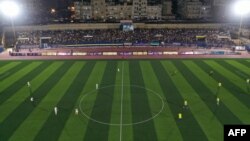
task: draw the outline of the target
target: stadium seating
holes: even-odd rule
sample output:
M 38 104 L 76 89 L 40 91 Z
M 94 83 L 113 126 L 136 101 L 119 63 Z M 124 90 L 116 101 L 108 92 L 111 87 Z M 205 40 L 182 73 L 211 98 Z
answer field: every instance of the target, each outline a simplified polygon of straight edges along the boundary
M 118 29 L 106 29 L 104 30 L 60 30 L 51 31 L 53 30 L 43 31 L 21 31 L 17 32 L 18 42 L 18 46 L 21 48 L 35 48 L 39 46 L 44 41 L 46 47 L 58 47 L 58 45 L 74 46 L 95 45 L 122 45 L 126 43 L 133 45 L 140 46 L 166 46 L 170 45 L 187 46 L 191 46 L 196 45 L 204 47 L 222 47 L 234 45 L 234 44 L 230 39 L 230 34 L 228 31 L 221 29 L 136 29 L 133 31 L 125 32 Z M 198 35 L 204 37 L 203 42 L 197 39 Z M 229 37 L 227 38 L 218 38 L 218 36 Z M 45 39 L 47 40 L 40 40 Z

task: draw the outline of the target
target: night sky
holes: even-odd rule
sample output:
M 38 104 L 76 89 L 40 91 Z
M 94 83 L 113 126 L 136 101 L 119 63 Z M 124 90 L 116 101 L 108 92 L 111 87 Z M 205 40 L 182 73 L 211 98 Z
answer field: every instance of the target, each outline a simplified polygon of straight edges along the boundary
M 74 1 L 77 1 L 75 0 L 42 0 L 42 2 L 47 8 L 47 6 L 50 7 L 57 7 L 58 8 L 67 7 L 67 5 L 68 5 Z

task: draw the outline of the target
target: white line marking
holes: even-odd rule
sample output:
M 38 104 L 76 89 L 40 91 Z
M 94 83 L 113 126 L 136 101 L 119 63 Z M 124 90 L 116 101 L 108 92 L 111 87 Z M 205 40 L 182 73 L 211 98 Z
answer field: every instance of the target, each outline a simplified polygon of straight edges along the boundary
M 122 73 L 122 77 L 121 90 L 121 109 L 120 124 L 120 141 L 122 141 L 122 130 L 123 122 L 122 124 L 123 118 L 123 92 L 124 94 L 123 87 L 124 89 L 123 85 L 124 81 L 123 83 L 123 78 L 124 66 L 124 62 L 122 62 L 122 71 L 121 69 Z
M 162 105 L 161 108 L 158 113 L 157 113 L 151 117 L 150 117 L 147 119 L 140 121 L 132 123 L 123 123 L 122 126 L 130 126 L 134 125 L 143 124 L 155 118 L 161 114 L 162 113 L 165 106 L 165 102 L 164 102 L 165 100 L 160 94 L 150 89 L 143 87 L 135 85 L 123 85 L 123 87 L 125 86 L 130 88 L 131 87 L 139 88 L 144 89 L 152 93 L 149 94 L 152 94 L 158 97 L 161 102 Z M 79 106 L 81 113 L 81 115 L 87 118 L 88 119 L 100 124 L 114 126 L 119 126 L 122 124 L 118 123 L 110 123 L 104 122 L 91 118 L 91 116 L 89 116 L 89 115 L 85 113 L 82 107 L 83 102 L 86 97 L 91 96 L 91 94 L 95 92 L 97 90 L 95 89 L 87 93 L 80 98 Z M 121 85 L 110 85 L 103 87 L 99 88 L 99 89 L 103 89 L 111 87 L 121 87 Z

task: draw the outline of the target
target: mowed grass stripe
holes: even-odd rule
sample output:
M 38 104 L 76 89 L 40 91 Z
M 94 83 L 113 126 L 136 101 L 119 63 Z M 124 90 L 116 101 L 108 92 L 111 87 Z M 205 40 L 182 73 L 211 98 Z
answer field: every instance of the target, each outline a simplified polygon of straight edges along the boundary
M 163 110 L 157 117 L 153 119 L 157 136 L 158 140 L 161 141 L 168 141 L 166 140 L 173 141 L 183 141 L 182 136 L 176 123 L 175 119 L 176 115 L 175 117 L 171 112 L 169 105 L 167 103 L 163 104 L 165 105 Z M 158 80 L 149 61 L 141 61 L 141 68 L 143 68 L 142 72 L 145 84 L 145 87 L 152 90 L 157 93 L 163 98 L 164 98 L 164 93 L 161 88 Z M 150 107 L 154 107 L 152 109 L 156 110 L 154 111 L 150 110 L 155 113 L 154 114 L 160 111 L 161 109 L 162 108 L 158 106 L 161 105 L 161 101 L 158 97 L 157 100 L 158 101 L 153 101 L 157 96 L 151 93 L 147 95 L 153 98 L 151 99 L 149 98 Z
M 112 114 L 111 118 L 110 123 L 120 124 L 121 116 L 121 99 L 122 91 L 121 93 L 122 87 L 121 89 L 122 81 L 122 74 L 123 76 L 122 67 L 122 61 L 119 61 L 117 67 L 117 68 L 112 68 L 115 69 L 117 71 L 116 76 L 115 85 L 117 85 L 118 86 L 114 86 L 114 93 L 112 107 Z M 120 126 L 110 126 L 108 135 L 109 133 L 108 140 L 111 141 L 119 141 L 120 139 Z M 118 72 L 118 67 L 120 71 Z M 123 108 L 124 110 L 124 107 Z
M 198 66 L 194 66 L 191 64 L 188 63 L 191 61 L 183 61 L 178 64 L 177 65 L 178 69 L 181 70 L 186 70 L 181 72 L 186 79 L 187 80 L 189 80 L 189 82 L 193 88 L 202 100 L 208 107 L 213 114 L 214 117 L 211 117 L 211 120 L 214 120 L 214 118 L 218 119 L 222 125 L 227 124 L 242 124 L 242 123 L 239 118 L 235 116 L 225 104 L 221 100 L 219 107 L 216 102 L 216 98 L 219 97 L 220 99 L 224 99 L 223 98 L 215 94 L 217 93 L 208 88 L 211 86 L 204 84 L 204 82 L 212 83 L 211 80 L 211 79 L 207 73 L 201 70 Z
M 151 61 L 151 66 L 152 64 L 155 73 L 160 83 L 162 89 L 165 95 L 166 101 L 168 103 L 172 113 L 176 118 L 176 119 L 175 119 L 181 133 L 183 140 L 188 140 L 186 141 L 195 140 L 199 140 L 206 141 L 207 139 L 202 129 L 194 117 L 189 111 L 185 110 L 183 110 L 183 104 L 184 100 L 177 88 L 177 87 L 173 82 L 170 77 L 171 77 L 166 71 L 164 66 L 158 61 Z M 181 120 L 177 120 L 178 113 L 182 113 L 182 115 L 189 118 L 186 118 Z
M 1 76 L 3 76 L 5 72 L 6 73 L 10 73 L 8 71 L 12 69 L 14 67 L 21 63 L 22 62 L 10 62 L 6 63 L 2 66 L 0 66 L 0 80 L 3 80 Z
M 93 106 L 96 98 L 96 95 L 97 91 L 92 91 L 95 90 L 95 84 L 100 81 L 99 78 L 101 78 L 103 75 L 106 64 L 106 61 L 98 61 L 95 65 L 95 66 L 93 70 L 89 76 L 80 76 L 83 77 L 88 77 L 88 80 L 83 89 L 81 93 L 81 95 L 77 102 L 75 102 L 75 107 L 80 108 L 79 105 L 82 108 L 85 114 L 90 115 L 92 111 Z M 83 138 L 87 129 L 87 125 L 89 121 L 89 119 L 88 119 L 79 113 L 79 115 L 75 117 L 75 113 L 76 112 L 72 111 L 71 115 L 67 122 L 65 126 L 65 130 L 63 130 L 58 140 L 63 141 L 78 141 L 83 140 Z M 88 99 L 86 100 L 81 101 L 83 96 L 87 95 L 88 93 Z
M 242 123 L 249 123 L 250 121 L 250 120 L 246 115 L 250 114 L 249 112 L 250 112 L 248 108 L 244 105 L 236 98 L 226 89 L 222 87 L 218 96 L 219 97 L 221 102 L 220 107 L 222 103 L 223 104 L 239 119 L 240 119 Z M 199 66 L 192 61 L 184 61 L 184 63 L 189 69 L 191 71 L 195 74 L 196 74 L 196 77 L 200 79 L 203 84 L 207 86 L 208 89 L 216 95 L 216 91 L 218 84 L 218 82 L 207 74 L 208 73 L 201 69 L 202 66 Z M 238 120 L 235 120 L 229 115 L 224 119 L 223 120 L 224 122 L 222 123 L 235 123 L 235 124 L 239 123 Z M 221 115 L 222 114 L 226 111 L 221 111 Z M 212 102 L 211 100 L 211 103 L 215 103 L 217 101 Z M 232 118 L 232 120 L 230 119 Z M 236 105 L 238 106 L 235 106 Z
M 103 89 L 99 89 L 97 95 L 93 109 L 92 108 L 91 118 L 104 122 L 109 123 L 112 115 L 112 106 L 114 91 L 114 87 L 110 87 Z M 102 141 L 108 141 L 109 125 L 105 125 L 98 123 L 94 122 L 92 120 L 88 122 L 87 129 L 86 133 L 84 137 L 84 141 L 97 141 L 101 140 Z M 101 83 L 99 87 L 101 88 L 107 86 L 114 85 L 116 77 L 116 70 L 117 62 L 115 61 L 109 61 L 106 66 L 105 72 L 104 72 Z
M 74 62 L 72 66 L 69 68 L 67 72 L 57 84 L 48 94 L 43 100 L 41 104 L 47 103 L 46 105 L 42 106 L 40 106 L 49 110 L 47 113 L 45 118 L 43 119 L 45 120 L 42 126 L 40 126 L 39 132 L 38 132 L 33 140 L 36 141 L 43 140 L 55 140 L 52 135 L 46 134 L 47 132 L 43 129 L 47 129 L 48 131 L 48 128 L 43 128 L 45 127 L 49 124 L 46 123 L 52 119 L 50 118 L 52 114 L 54 114 L 54 118 L 56 118 L 55 122 L 51 126 L 52 130 L 50 129 L 51 132 L 57 133 L 56 130 L 55 126 L 60 126 L 58 125 L 63 124 L 62 117 L 67 110 L 68 109 L 64 109 L 64 107 L 57 107 L 58 109 L 58 115 L 55 115 L 54 112 L 54 108 L 63 98 L 65 96 L 72 85 L 77 76 L 82 69 L 85 64 L 85 62 L 77 61 L 78 62 Z M 47 138 L 46 137 L 50 136 L 50 138 L 45 139 Z M 73 93 L 72 96 L 73 98 Z
M 213 74 L 213 78 L 217 80 L 217 81 L 222 83 L 222 87 L 224 87 L 227 89 L 233 94 L 243 103 L 249 108 L 250 108 L 250 96 L 247 92 L 245 85 L 245 81 L 237 79 L 233 74 L 224 68 L 218 65 L 217 63 L 213 62 L 206 62 L 206 63 L 202 61 L 197 61 L 197 64 L 201 65 L 204 71 L 207 70 L 213 70 L 216 72 Z M 238 85 L 243 85 L 243 86 L 238 87 L 240 86 Z M 244 89 L 243 87 L 244 86 Z
M 13 70 L 14 68 L 13 72 L 9 72 L 12 74 L 10 76 L 5 79 L 1 81 L 0 82 L 0 102 L 2 98 L 1 97 L 3 93 L 5 93 L 10 90 L 19 88 L 27 83 L 27 81 L 25 82 L 23 82 L 23 78 L 24 80 L 26 75 L 26 78 L 28 74 L 34 69 L 41 64 L 43 63 L 41 62 L 25 62 L 18 65 L 16 65 L 20 67 L 14 67 Z M 0 103 L 1 105 L 1 101 Z
M 235 72 L 239 74 L 237 75 L 240 75 L 240 77 L 245 78 L 249 78 L 250 76 L 250 67 L 247 67 L 243 65 L 240 63 L 238 62 L 240 61 L 232 60 L 226 60 L 224 61 L 230 65 L 235 68 Z M 246 79 L 245 80 L 246 82 Z
M 32 63 L 30 62 L 32 61 L 24 61 L 26 62 L 22 62 L 13 67 L 5 72 L 5 76 L 2 77 L 0 83 L 6 80 L 8 81 L 5 82 L 5 86 L 6 85 L 10 83 L 6 83 L 6 82 L 10 81 L 14 82 L 18 79 L 16 79 L 12 76 L 17 73 L 15 72 L 17 72 L 23 69 Z M 0 91 L 2 90 L 0 87 Z M 12 78 L 11 80 L 9 79 Z
M 174 83 L 177 87 L 177 88 L 184 99 L 188 101 L 188 109 L 187 111 L 191 110 L 190 111 L 196 120 L 199 124 L 206 136 L 208 140 L 223 140 L 223 127 L 216 117 L 215 118 L 214 114 L 204 102 L 200 97 L 199 94 L 203 91 L 195 91 L 192 86 L 197 84 L 199 82 L 195 83 L 194 81 L 190 81 L 193 79 L 190 77 L 188 78 L 184 72 L 188 71 L 187 70 L 182 68 L 181 65 L 181 61 L 174 61 L 172 62 L 163 62 L 166 70 L 168 70 L 168 72 L 172 72 L 169 70 L 179 70 L 179 73 L 171 78 Z M 213 130 L 213 129 L 217 129 L 218 130 Z M 185 117 L 188 118 L 190 117 Z
M 28 85 L 25 85 L 15 93 L 12 94 L 12 97 L 5 101 L 0 107 L 0 123 L 4 121 L 3 120 L 21 104 L 26 102 L 27 98 L 29 99 L 30 97 L 30 92 L 28 87 L 26 86 Z M 29 82 L 33 85 L 31 85 L 31 89 L 32 91 L 36 91 L 48 77 L 49 76 L 61 65 L 62 65 L 62 62 L 55 62 L 51 64 L 47 64 L 48 66 L 43 68 L 46 69 L 40 73 Z
M 239 68 L 235 68 L 235 67 L 231 65 L 226 62 L 224 61 L 226 60 L 216 60 L 216 64 L 217 63 L 224 68 L 229 71 L 236 76 L 238 76 L 238 80 L 240 80 L 241 78 L 242 82 L 245 82 L 246 80 L 247 77 L 248 79 L 248 75 L 243 72 L 245 71 L 243 71 Z M 250 68 L 249 71 L 250 73 Z M 235 79 L 236 81 L 236 78 Z
M 249 67 L 250 65 L 250 60 L 238 60 L 240 64 L 241 63 L 242 65 L 246 65 L 244 66 Z
M 10 76 L 11 76 L 21 69 L 25 67 L 29 64 L 31 63 L 28 61 L 26 62 L 17 62 L 19 63 L 15 62 L 10 62 L 10 63 L 5 65 L 4 67 L 3 65 L 3 69 L 1 66 L 0 73 L 0 82 L 4 81 L 4 80 Z M 1 88 L 0 90 L 1 92 Z
M 250 67 L 248 66 L 247 68 L 246 66 L 241 64 L 241 63 L 238 62 L 240 61 L 232 60 L 226 60 L 224 61 L 234 67 L 236 72 L 240 73 L 244 73 L 242 75 L 243 78 L 246 74 L 246 77 L 249 77 L 250 75 Z
M 20 126 L 16 129 L 15 133 L 12 135 L 10 140 L 23 140 L 28 141 L 33 139 L 35 135 L 38 131 L 45 120 L 45 116 L 54 109 L 50 109 L 46 107 L 51 103 L 53 103 L 52 99 L 47 98 L 44 103 L 40 103 L 45 100 L 43 99 L 51 95 L 50 91 L 54 90 L 54 94 L 57 94 L 55 86 L 59 85 L 57 83 L 61 80 L 68 70 L 73 64 L 72 62 L 65 62 L 61 65 L 55 70 L 53 70 L 53 73 L 49 76 L 47 76 L 48 78 L 37 90 L 33 92 L 34 102 L 35 103 L 32 103 L 30 101 L 26 101 L 29 105 L 27 109 L 25 111 L 25 115 L 23 111 L 18 111 L 17 115 L 18 114 L 23 115 L 18 118 L 13 118 L 13 120 L 17 120 L 14 122 L 20 122 Z M 58 89 L 64 88 L 60 86 Z
M 150 107 L 146 90 L 141 88 L 131 87 L 131 97 L 132 111 L 132 115 L 133 123 L 140 122 L 147 119 L 152 116 Z M 152 120 L 142 124 L 133 125 L 134 137 L 133 141 L 140 141 L 138 140 L 149 141 L 158 141 L 157 137 L 154 124 Z M 144 88 L 145 86 L 144 82 L 140 65 L 138 61 L 133 61 L 129 62 L 129 70 L 130 80 L 130 84 L 133 85 L 139 86 Z
M 57 141 L 62 131 L 63 129 L 64 131 L 64 126 L 71 113 L 74 109 L 75 102 L 76 102 L 79 97 L 80 94 L 85 85 L 92 70 L 95 64 L 95 62 L 91 61 L 92 62 L 87 62 L 77 75 L 57 105 L 58 109 L 61 111 L 59 115 L 55 117 L 54 113 L 50 113 L 50 115 L 39 132 L 35 139 L 35 140 L 40 141 L 48 140 L 48 135 L 50 141 Z
M 182 110 L 187 110 L 191 112 L 193 116 L 199 124 L 207 138 L 207 139 L 212 141 L 215 140 L 222 140 L 223 138 L 223 127 L 222 125 L 218 120 L 216 116 L 215 118 L 213 106 L 217 104 L 216 103 L 211 101 L 211 105 L 207 104 L 206 97 L 207 99 L 208 94 L 202 95 L 199 94 L 204 92 L 200 91 L 194 87 L 194 85 L 196 85 L 201 82 L 197 81 L 192 81 L 193 76 L 192 72 L 186 73 L 186 72 L 188 68 L 183 69 L 183 64 L 180 63 L 183 61 L 176 61 L 172 62 L 162 62 L 162 64 L 164 64 L 165 69 L 168 70 L 169 74 L 173 76 L 171 78 L 173 82 L 176 85 L 178 90 L 184 99 L 187 100 L 188 104 L 188 109 L 184 109 Z M 184 113 L 183 118 L 186 121 L 184 122 L 188 122 L 190 114 L 186 115 Z M 174 69 L 179 71 L 175 74 L 172 74 Z M 218 130 L 213 130 L 216 129 Z
M 17 81 L 7 88 L 2 91 L 0 97 L 0 104 L 1 104 L 9 98 L 20 89 L 24 86 L 28 84 L 26 83 L 31 80 L 44 70 L 50 63 L 44 63 L 39 62 L 35 63 L 31 63 L 31 66 L 26 68 L 25 70 L 30 73 L 26 73 L 24 72 L 25 76 L 24 74 L 21 79 L 15 78 L 18 79 Z M 3 81 L 3 85 L 6 83 L 4 82 L 8 83 L 5 81 Z
M 0 61 L 0 68 L 5 65 L 11 63 L 10 61 Z

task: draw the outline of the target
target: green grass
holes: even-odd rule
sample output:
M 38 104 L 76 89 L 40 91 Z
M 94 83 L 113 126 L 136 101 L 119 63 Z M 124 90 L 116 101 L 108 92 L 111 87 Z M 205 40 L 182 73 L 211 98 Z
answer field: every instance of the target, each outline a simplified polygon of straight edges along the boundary
M 0 140 L 5 141 L 9 140 L 14 141 L 58 141 L 167 141 L 223 141 L 223 124 L 250 124 L 250 85 L 246 85 L 246 79 L 250 77 L 250 59 L 205 59 L 201 60 L 195 59 L 183 60 L 179 59 L 177 60 L 167 60 L 95 61 L 0 61 Z M 76 108 L 81 109 L 80 114 L 75 116 L 74 109 Z M 184 99 L 188 101 L 188 109 L 183 108 Z M 56 105 L 59 110 L 58 115 L 55 115 L 53 109 Z M 31 81 L 31 92 L 27 87 L 26 82 Z M 220 105 L 216 105 L 216 99 L 218 96 L 221 100 Z M 178 119 L 178 113 L 183 113 L 183 119 Z M 211 69 L 215 73 L 211 76 L 207 75 Z M 222 82 L 222 87 L 217 89 L 218 82 Z M 96 90 L 95 86 L 98 82 L 100 89 Z M 33 104 L 30 100 L 31 94 L 34 99 Z M 164 108 L 160 109 L 163 101 Z M 120 71 L 116 71 L 119 67 Z
M 131 99 L 132 118 L 132 122 L 134 123 L 142 121 L 148 118 L 148 117 L 152 117 L 151 110 L 149 106 L 149 102 L 147 92 L 145 89 L 141 89 L 136 87 L 131 87 L 131 94 L 132 92 Z M 155 132 L 155 128 L 152 120 L 148 121 L 143 124 L 133 125 L 133 128 L 134 140 L 141 140 L 148 141 L 157 140 L 157 137 Z M 142 73 L 142 71 L 140 66 L 139 61 L 132 61 L 134 62 L 130 62 L 130 67 L 129 65 L 130 71 L 129 69 L 130 79 L 130 84 L 133 85 L 144 87 L 145 87 L 143 78 Z

